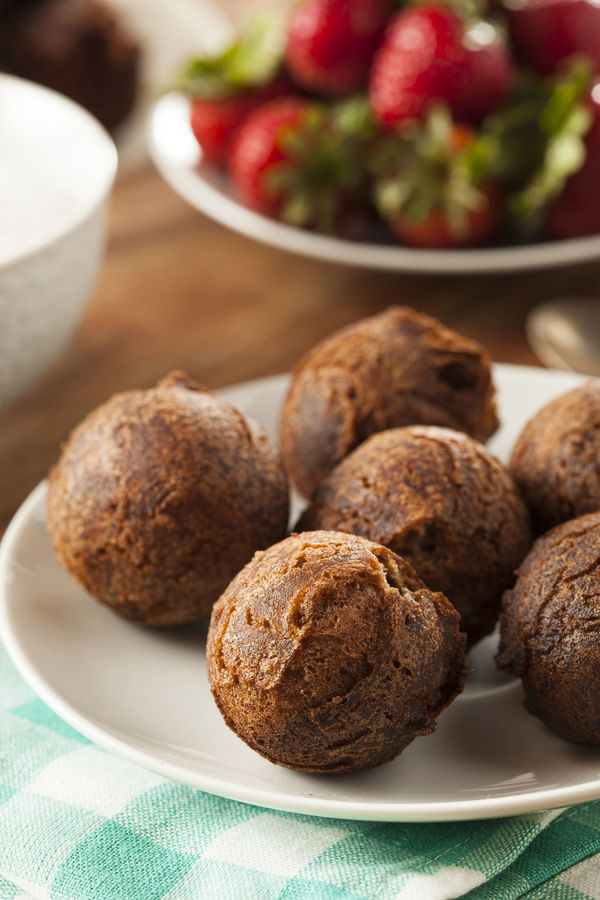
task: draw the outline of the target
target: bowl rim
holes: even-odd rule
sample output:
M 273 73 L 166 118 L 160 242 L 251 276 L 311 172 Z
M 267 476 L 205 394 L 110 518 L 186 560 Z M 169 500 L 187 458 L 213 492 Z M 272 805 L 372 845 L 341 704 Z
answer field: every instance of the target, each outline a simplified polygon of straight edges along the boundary
M 99 174 L 97 188 L 86 202 L 58 229 L 17 253 L 4 260 L 0 259 L 0 274 L 9 269 L 50 248 L 86 222 L 107 199 L 115 180 L 118 167 L 118 152 L 114 141 L 109 133 L 104 127 L 90 112 L 70 98 L 50 88 L 32 81 L 8 73 L 0 72 L 0 85 L 12 82 L 24 87 L 33 94 L 50 95 L 51 102 L 62 104 L 73 111 L 74 117 L 86 123 L 86 127 L 97 135 L 98 143 L 103 145 L 106 163 L 104 172 Z
M 146 139 L 150 157 L 159 173 L 175 192 L 200 212 L 227 228 L 255 241 L 310 259 L 351 267 L 432 277 L 497 275 L 540 271 L 555 267 L 594 262 L 600 257 L 600 233 L 577 237 L 541 240 L 530 243 L 451 249 L 423 249 L 397 243 L 385 244 L 322 234 L 287 224 L 254 211 L 240 201 L 228 180 L 218 168 L 202 161 L 202 153 L 189 126 L 190 98 L 180 92 L 170 91 L 155 99 L 147 120 Z

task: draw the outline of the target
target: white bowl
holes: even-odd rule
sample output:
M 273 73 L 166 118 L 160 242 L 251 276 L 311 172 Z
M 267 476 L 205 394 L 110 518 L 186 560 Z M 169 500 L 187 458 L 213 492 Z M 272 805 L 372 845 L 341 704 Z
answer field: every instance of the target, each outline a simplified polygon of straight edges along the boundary
M 0 406 L 8 403 L 33 384 L 55 359 L 77 325 L 97 274 L 104 246 L 106 205 L 116 172 L 117 154 L 112 140 L 96 120 L 76 104 L 53 91 L 11 76 L 0 74 Z

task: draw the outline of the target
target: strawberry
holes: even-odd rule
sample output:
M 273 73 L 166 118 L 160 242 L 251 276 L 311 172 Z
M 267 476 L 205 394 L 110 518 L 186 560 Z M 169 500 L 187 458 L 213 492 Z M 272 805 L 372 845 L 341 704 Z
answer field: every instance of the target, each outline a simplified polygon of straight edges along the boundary
M 225 162 L 232 136 L 243 120 L 255 109 L 269 100 L 292 92 L 292 86 L 286 77 L 278 73 L 282 59 L 282 44 L 277 31 L 262 20 L 256 20 L 250 29 L 217 56 L 201 57 L 190 60 L 179 74 L 174 86 L 191 97 L 191 128 L 202 149 L 204 162 L 221 164 Z
M 353 101 L 333 109 L 297 96 L 274 101 L 260 108 L 247 118 L 234 137 L 229 158 L 229 172 L 240 199 L 251 208 L 266 215 L 277 217 L 288 223 L 326 231 L 334 228 L 341 214 L 362 191 L 364 180 L 364 143 L 371 133 L 366 104 Z
M 289 21 L 285 57 L 290 72 L 299 85 L 307 89 L 330 96 L 343 95 L 357 90 L 365 85 L 372 59 L 383 38 L 388 16 L 388 10 L 385 0 L 304 0 L 292 11 Z
M 283 140 L 286 135 L 295 132 L 307 111 L 307 102 L 299 98 L 290 98 L 280 101 L 276 101 L 260 108 L 246 120 L 244 127 L 240 128 L 232 144 L 228 161 L 229 172 L 240 199 L 248 206 L 256 211 L 269 215 L 276 215 L 282 202 L 281 193 L 269 186 L 266 176 L 276 166 L 287 161 L 288 155 L 283 146 Z
M 600 7 L 595 0 L 511 0 L 507 5 L 510 34 L 516 53 L 520 60 L 542 74 L 550 74 L 555 71 L 561 61 L 576 53 L 586 54 L 593 63 L 596 72 L 600 72 Z
M 269 101 L 293 92 L 291 86 L 286 77 L 280 76 L 265 87 L 247 90 L 219 100 L 192 99 L 190 123 L 195 137 L 203 151 L 203 161 L 221 165 L 225 164 L 233 135 L 237 129 L 249 114 Z
M 501 191 L 497 182 L 487 177 L 485 165 L 481 165 L 477 136 L 471 129 L 453 122 L 447 110 L 441 107 L 434 107 L 423 124 L 412 123 L 396 135 L 383 140 L 374 158 L 376 204 L 382 216 L 402 242 L 415 246 L 431 248 L 451 248 L 476 245 L 486 242 L 493 234 L 500 222 Z
M 547 230 L 550 235 L 557 238 L 577 237 L 600 232 L 600 77 L 593 84 L 590 92 L 588 106 L 592 116 L 592 122 L 585 138 L 586 157 L 582 167 L 569 179 L 564 190 L 550 206 L 547 222 Z
M 485 244 L 497 229 L 500 217 L 500 191 L 498 185 L 490 184 L 480 190 L 478 204 L 476 208 L 465 211 L 462 225 L 457 229 L 452 223 L 445 211 L 439 210 L 431 212 L 419 220 L 396 218 L 392 225 L 392 229 L 401 242 L 414 247 L 432 249 L 452 249 Z
M 406 8 L 394 18 L 374 62 L 370 82 L 370 99 L 376 118 L 389 129 L 408 119 L 421 118 L 434 101 L 444 101 L 458 119 L 478 121 L 505 101 L 513 85 L 514 69 L 506 48 L 494 26 L 482 19 L 468 23 L 450 8 L 442 5 L 425 4 Z

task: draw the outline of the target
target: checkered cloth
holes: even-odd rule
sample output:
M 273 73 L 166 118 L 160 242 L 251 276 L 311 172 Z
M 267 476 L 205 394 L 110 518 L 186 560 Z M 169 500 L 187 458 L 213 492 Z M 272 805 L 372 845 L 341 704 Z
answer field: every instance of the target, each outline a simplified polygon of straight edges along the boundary
M 171 782 L 102 751 L 72 729 L 31 693 L 0 647 L 0 898 L 65 898 L 69 900 L 199 900 L 250 900 L 342 900 L 401 898 L 405 900 L 435 900 L 466 896 L 473 900 L 510 900 L 525 897 L 529 900 L 582 900 L 600 897 L 600 802 L 508 819 L 436 824 L 381 824 L 315 818 L 270 811 L 216 797 Z

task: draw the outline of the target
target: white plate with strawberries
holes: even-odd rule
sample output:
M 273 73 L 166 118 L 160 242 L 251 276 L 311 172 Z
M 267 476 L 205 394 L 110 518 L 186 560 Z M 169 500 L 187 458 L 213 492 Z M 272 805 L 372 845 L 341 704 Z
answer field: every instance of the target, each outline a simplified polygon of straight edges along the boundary
M 600 257 L 600 235 L 518 246 L 452 250 L 427 250 L 331 237 L 284 224 L 252 211 L 237 200 L 226 175 L 216 167 L 203 164 L 201 151 L 193 136 L 189 124 L 190 100 L 180 94 L 169 94 L 160 99 L 155 106 L 149 123 L 149 143 L 152 159 L 166 182 L 189 203 L 201 212 L 228 228 L 271 246 L 304 256 L 336 263 L 374 269 L 434 274 L 455 273 L 478 273 L 525 270 L 588 261 Z
M 265 243 L 306 256 L 363 267 L 432 273 L 516 270 L 578 262 L 600 257 L 600 7 L 592 0 L 525 0 L 517 10 L 497 4 L 478 15 L 455 4 L 418 2 L 391 14 L 383 0 L 303 0 L 292 9 L 284 28 L 256 21 L 218 54 L 190 59 L 173 81 L 177 91 L 163 96 L 153 109 L 148 132 L 151 155 L 165 180 L 194 207 L 230 228 Z M 551 27 L 558 14 L 560 31 Z

